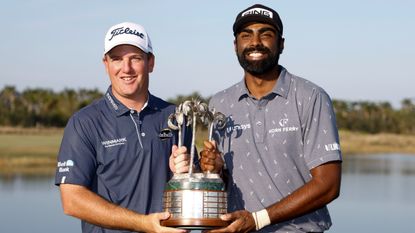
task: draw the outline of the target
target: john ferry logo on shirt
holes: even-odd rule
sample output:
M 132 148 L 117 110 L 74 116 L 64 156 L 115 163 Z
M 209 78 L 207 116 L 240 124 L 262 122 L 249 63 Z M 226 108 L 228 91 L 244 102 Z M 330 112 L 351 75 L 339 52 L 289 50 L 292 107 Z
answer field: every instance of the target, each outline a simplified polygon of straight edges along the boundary
M 293 126 L 289 126 L 289 119 L 287 118 L 283 118 L 278 121 L 278 124 L 280 127 L 273 128 L 268 130 L 268 133 L 271 134 L 287 132 L 294 132 L 299 130 L 299 127 Z
M 121 138 L 109 140 L 103 141 L 101 142 L 104 147 L 107 148 L 115 146 L 118 146 L 123 145 L 127 143 L 127 139 L 124 137 L 125 138 Z

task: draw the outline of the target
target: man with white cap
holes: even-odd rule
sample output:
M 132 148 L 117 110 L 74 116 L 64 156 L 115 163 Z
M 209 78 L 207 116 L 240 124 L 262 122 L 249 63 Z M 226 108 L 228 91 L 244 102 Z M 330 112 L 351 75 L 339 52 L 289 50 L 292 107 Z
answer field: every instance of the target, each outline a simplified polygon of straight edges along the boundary
M 174 146 L 177 135 L 170 130 L 167 125 L 168 116 L 175 110 L 175 106 L 149 93 L 149 74 L 153 71 L 155 60 L 150 39 L 145 29 L 139 24 L 124 22 L 111 27 L 105 37 L 105 46 L 103 62 L 112 84 L 102 98 L 80 110 L 71 117 L 65 129 L 58 158 L 55 182 L 60 188 L 64 213 L 82 219 L 82 232 L 184 232 L 180 229 L 168 228 L 160 226 L 160 221 L 169 218 L 169 212 L 162 212 L 162 198 L 165 184 L 171 176 L 171 171 L 178 173 L 186 171 L 188 166 L 184 147 L 178 149 Z M 174 156 L 169 157 L 173 147 Z

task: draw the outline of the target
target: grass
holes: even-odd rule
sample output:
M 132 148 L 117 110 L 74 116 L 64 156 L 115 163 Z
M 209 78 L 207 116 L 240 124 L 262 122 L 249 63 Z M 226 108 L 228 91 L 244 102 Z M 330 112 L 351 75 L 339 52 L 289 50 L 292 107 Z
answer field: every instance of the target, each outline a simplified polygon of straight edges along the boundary
M 378 134 L 369 134 L 365 133 L 353 132 L 341 130 L 340 133 L 340 142 L 343 154 L 347 155 L 360 154 L 392 153 L 398 153 L 415 154 L 415 135 L 402 135 L 382 133 Z
M 63 129 L 43 129 L 1 128 L 0 131 L 0 175 L 5 176 L 12 174 L 32 175 L 33 174 L 39 175 L 44 174 L 53 174 L 56 164 L 56 158 L 63 133 Z
M 11 134 L 3 135 L 0 134 L 0 158 L 21 157 L 40 157 L 38 156 L 47 157 L 52 157 L 57 155 L 58 149 L 62 136 L 59 132 L 58 134 L 44 135 L 16 135 Z
M 16 174 L 53 174 L 56 166 L 56 158 L 63 133 L 63 129 L 44 129 L 0 128 L 0 175 Z M 346 131 L 340 130 L 340 144 L 344 155 L 386 153 L 400 153 L 415 154 L 415 135 L 376 134 L 372 135 L 363 133 Z M 207 138 L 207 134 L 206 130 L 197 131 L 197 146 L 199 149 L 203 147 L 203 140 Z

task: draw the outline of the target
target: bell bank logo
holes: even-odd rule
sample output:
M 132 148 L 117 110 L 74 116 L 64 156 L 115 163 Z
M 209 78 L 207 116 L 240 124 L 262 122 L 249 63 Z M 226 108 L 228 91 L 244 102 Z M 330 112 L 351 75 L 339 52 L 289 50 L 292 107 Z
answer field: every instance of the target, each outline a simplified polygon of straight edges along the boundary
M 66 167 L 66 166 L 70 167 L 74 166 L 74 164 L 73 160 L 66 160 L 68 161 L 61 162 L 59 161 L 57 166 L 60 167 Z
M 68 160 L 61 162 L 62 161 L 58 161 L 57 167 L 59 168 L 59 173 L 68 172 L 70 171 L 70 167 L 73 167 L 74 165 L 74 161 L 72 160 Z

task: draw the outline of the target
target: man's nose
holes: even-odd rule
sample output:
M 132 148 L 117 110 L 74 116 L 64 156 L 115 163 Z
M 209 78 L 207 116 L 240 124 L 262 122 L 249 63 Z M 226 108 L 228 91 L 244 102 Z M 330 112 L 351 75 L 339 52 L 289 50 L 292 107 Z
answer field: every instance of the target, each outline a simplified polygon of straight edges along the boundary
M 122 70 L 124 73 L 128 73 L 130 72 L 132 68 L 131 65 L 131 61 L 128 59 L 124 59 L 123 61 Z
M 252 37 L 250 42 L 251 46 L 256 46 L 262 44 L 262 42 L 260 38 L 260 35 L 258 34 L 254 34 Z

